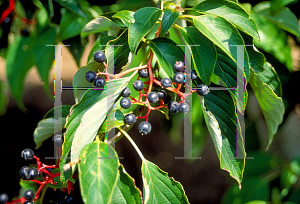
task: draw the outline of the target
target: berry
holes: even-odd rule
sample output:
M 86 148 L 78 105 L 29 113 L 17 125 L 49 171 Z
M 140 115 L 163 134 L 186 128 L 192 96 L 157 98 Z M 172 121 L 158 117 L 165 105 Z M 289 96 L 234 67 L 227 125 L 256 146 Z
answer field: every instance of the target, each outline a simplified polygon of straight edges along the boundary
M 153 104 L 158 102 L 159 100 L 158 94 L 156 92 L 153 92 L 149 93 L 147 97 L 150 103 L 154 103 Z
M 164 104 L 169 104 L 170 103 L 172 99 L 170 95 L 168 93 L 164 99 L 163 98 Z
M 126 109 L 130 108 L 131 104 L 131 102 L 129 98 L 127 97 L 123 97 L 125 98 L 122 98 L 120 102 L 120 106 L 125 109 Z
M 143 78 L 147 78 L 149 76 L 148 69 L 146 68 L 144 69 L 142 69 L 138 71 L 139 76 Z
M 130 96 L 131 92 L 129 88 L 127 87 L 125 88 L 124 88 L 121 94 L 121 96 L 126 97 Z
M 146 135 L 150 133 L 151 131 L 151 124 L 149 122 L 145 121 L 144 121 L 140 123 L 138 127 L 139 132 L 143 135 Z
M 168 107 L 171 113 L 177 113 L 178 111 L 178 105 L 179 107 L 178 102 L 174 101 L 172 102 L 168 105 Z
M 127 114 L 126 116 L 125 114 L 124 121 L 125 123 L 130 125 L 135 123 L 136 121 L 136 116 L 133 114 Z
M 7 194 L 6 193 L 2 193 L 1 195 L 0 193 L 0 203 L 4 203 L 8 202 L 9 198 Z
M 138 91 L 139 91 L 143 90 L 144 86 L 143 82 L 140 80 L 136 80 L 133 84 L 134 89 Z
M 26 177 L 29 181 L 30 180 L 37 178 L 37 177 L 39 174 L 37 169 L 33 167 L 34 168 L 29 168 L 28 171 L 28 173 Z
M 22 167 L 19 171 L 20 176 L 25 179 L 26 179 L 28 175 L 29 167 L 27 166 L 23 166 L 25 167 Z
M 161 85 L 166 88 L 171 86 L 172 84 L 171 80 L 168 78 L 163 78 L 161 81 Z
M 208 94 L 209 93 L 209 89 L 207 85 L 203 84 L 202 84 L 198 86 L 196 91 L 197 93 L 198 94 L 202 96 L 204 96 Z
M 174 66 L 174 70 L 177 72 L 183 72 L 184 70 L 184 63 L 181 61 L 179 61 L 175 63 Z
M 55 135 L 54 137 L 53 135 L 52 142 L 55 144 L 62 144 L 63 142 L 63 137 L 60 135 Z
M 188 112 L 189 108 L 189 107 L 188 103 L 184 103 L 186 102 L 179 104 L 178 109 L 179 112 L 184 113 Z
M 33 159 L 34 153 L 32 150 L 27 148 L 28 149 L 24 149 L 21 153 L 21 157 L 23 157 L 26 161 L 31 160 Z
M 167 95 L 167 94 L 164 90 L 160 90 L 157 92 L 159 99 L 165 99 Z
M 191 75 L 191 80 L 196 80 L 198 78 L 197 74 L 195 70 L 192 70 Z
M 21 34 L 22 36 L 27 37 L 31 34 L 29 32 L 25 27 L 23 30 L 22 28 Z
M 101 63 L 105 61 L 106 59 L 105 53 L 102 51 L 97 51 L 94 55 L 94 60 L 99 63 Z
M 35 202 L 31 201 L 28 200 L 23 203 L 24 204 L 35 204 L 33 203 Z
M 183 84 L 185 79 L 185 77 L 183 73 L 181 72 L 177 72 L 176 74 L 175 72 L 174 78 L 174 82 L 176 82 L 178 84 Z
M 96 73 L 93 71 L 88 71 L 85 76 L 85 79 L 89 82 L 91 83 L 94 82 L 94 81 L 96 77 Z
M 30 201 L 31 200 L 35 197 L 35 194 L 33 190 L 30 189 L 25 191 L 23 196 L 25 199 Z
M 94 82 L 94 86 L 98 87 L 102 87 L 103 89 L 104 85 L 105 87 L 106 81 L 103 77 L 99 77 L 95 79 Z

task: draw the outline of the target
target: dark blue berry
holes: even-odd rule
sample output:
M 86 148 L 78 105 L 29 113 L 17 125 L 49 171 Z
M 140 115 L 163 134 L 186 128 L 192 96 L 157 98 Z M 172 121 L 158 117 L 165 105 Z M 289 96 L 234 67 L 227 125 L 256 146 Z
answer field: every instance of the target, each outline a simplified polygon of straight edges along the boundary
M 181 61 L 179 61 L 175 63 L 174 66 L 174 70 L 177 72 L 183 72 L 184 70 L 184 63 Z
M 189 108 L 189 107 L 188 103 L 184 102 L 184 103 L 179 104 L 178 109 L 179 112 L 184 113 L 188 112 Z
M 143 135 L 146 135 L 150 133 L 152 128 L 150 123 L 146 121 L 144 121 L 140 123 L 138 127 L 139 132 Z
M 153 104 L 158 102 L 159 100 L 158 94 L 155 92 L 150 92 L 147 97 L 150 103 L 154 103 Z
M 33 190 L 30 189 L 25 191 L 23 196 L 25 199 L 30 201 L 33 200 L 34 196 L 35 198 L 35 194 Z
M 28 174 L 26 178 L 29 180 L 33 180 L 33 179 L 37 178 L 37 177 L 39 174 L 37 169 L 33 167 L 34 168 L 29 168 L 28 170 Z
M 168 93 L 164 99 L 163 98 L 164 104 L 169 104 L 170 103 L 172 99 L 170 95 Z
M 174 78 L 174 82 L 176 82 L 178 84 L 183 84 L 185 79 L 185 77 L 183 73 L 181 72 L 177 72 L 176 74 L 175 72 Z
M 85 79 L 89 82 L 91 83 L 94 82 L 94 81 L 96 77 L 96 73 L 93 71 L 88 71 L 85 76 Z
M 58 144 L 59 145 L 60 143 L 60 146 L 63 142 L 63 137 L 62 136 L 57 134 L 58 135 L 53 136 L 52 141 L 54 144 Z
M 29 32 L 25 27 L 23 30 L 22 28 L 21 34 L 22 36 L 27 37 L 31 34 Z
M 131 102 L 129 98 L 127 97 L 123 97 L 125 98 L 122 98 L 120 102 L 120 106 L 125 109 L 126 109 L 130 108 L 131 104 Z
M 168 78 L 163 78 L 161 81 L 161 85 L 166 88 L 171 86 L 172 84 L 171 80 Z
M 196 80 L 198 78 L 197 74 L 195 70 L 192 70 L 191 75 L 191 80 Z
M 6 193 L 2 193 L 1 195 L 0 193 L 0 203 L 4 203 L 8 202 L 9 198 L 7 194 Z
M 106 82 L 106 81 L 103 77 L 99 77 L 97 78 L 96 78 L 94 82 L 94 86 L 103 88 L 105 86 Z
M 172 102 L 168 105 L 168 107 L 171 113 L 177 113 L 178 111 L 178 105 L 179 107 L 178 102 L 174 101 Z
M 94 55 L 94 60 L 99 63 L 101 63 L 105 61 L 106 59 L 105 53 L 102 51 L 97 51 Z
M 197 88 L 196 92 L 198 92 L 196 93 L 202 96 L 204 96 L 208 94 L 209 93 L 209 89 L 207 85 L 203 84 L 200 84 Z
M 124 121 L 125 123 L 130 125 L 135 123 L 136 121 L 136 116 L 133 114 L 128 114 L 124 116 Z
M 142 69 L 138 71 L 139 76 L 143 78 L 147 78 L 149 76 L 148 69 L 146 68 L 144 69 Z
M 157 92 L 159 99 L 164 99 L 167 95 L 167 94 L 164 90 L 160 90 Z
M 26 161 L 31 160 L 33 159 L 34 153 L 32 150 L 27 148 L 28 149 L 24 149 L 21 153 L 21 157 L 23 157 Z
M 33 203 L 35 202 L 31 201 L 28 200 L 23 203 L 24 204 L 35 204 Z
M 138 91 L 139 91 L 143 90 L 144 86 L 143 82 L 140 80 L 136 80 L 133 84 L 134 89 Z
M 126 97 L 130 96 L 131 92 L 129 88 L 127 87 L 125 88 L 124 88 L 121 94 L 122 97 Z
M 25 167 L 22 167 L 19 171 L 20 176 L 25 179 L 29 176 L 28 175 L 29 167 L 27 166 L 23 166 Z

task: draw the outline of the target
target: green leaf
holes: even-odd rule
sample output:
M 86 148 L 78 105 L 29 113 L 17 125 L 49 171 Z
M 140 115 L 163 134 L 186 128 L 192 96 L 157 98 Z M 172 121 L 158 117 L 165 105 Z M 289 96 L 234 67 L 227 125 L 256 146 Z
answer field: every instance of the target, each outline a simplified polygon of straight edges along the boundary
M 217 56 L 216 50 L 214 44 L 195 28 L 193 27 L 187 27 L 185 28 L 181 28 L 180 31 L 187 45 L 193 45 L 195 46 L 190 46 L 193 63 L 193 66 L 201 80 L 206 84 L 209 85 L 211 80 L 211 77 L 213 73 L 215 67 Z
M 129 27 L 130 24 L 135 22 L 134 17 L 134 13 L 136 13 L 128 10 L 123 10 L 116 13 L 116 14 L 111 17 L 115 18 L 120 19 L 125 26 L 128 27 Z
M 98 50 L 104 51 L 106 46 L 105 45 L 111 40 L 115 39 L 117 37 L 113 36 L 106 36 L 102 37 L 99 35 L 94 44 L 93 47 L 90 52 L 87 60 L 89 62 L 94 56 L 95 52 L 100 51 Z
M 79 2 L 76 0 L 54 0 L 62 6 L 73 12 L 73 13 L 83 17 L 86 17 L 85 13 L 81 10 Z
M 176 46 L 176 43 L 170 39 L 163 37 L 159 37 L 150 41 L 150 47 L 154 53 L 157 58 L 159 64 L 163 70 L 167 73 L 169 77 L 173 77 L 174 73 L 174 64 L 178 61 L 184 61 L 184 54 L 182 50 L 179 46 Z
M 263 70 L 265 70 L 261 72 L 257 72 L 262 82 L 269 85 L 270 87 L 274 92 L 277 96 L 282 97 L 282 89 L 281 82 L 277 73 L 274 68 L 270 63 L 266 62 L 265 62 L 263 66 Z
M 245 157 L 245 152 L 243 144 L 237 144 L 236 146 L 236 141 L 243 141 L 241 134 L 236 134 L 236 111 L 233 99 L 231 97 L 229 92 L 227 91 L 216 90 L 216 91 L 211 90 L 209 94 L 204 97 L 199 97 L 200 103 L 201 103 L 206 123 L 214 144 L 218 157 L 220 161 L 220 165 L 221 169 L 228 171 L 233 178 L 238 182 L 239 186 L 241 186 L 245 164 L 245 159 L 236 159 L 236 148 L 239 148 L 239 151 L 244 155 L 238 155 Z
M 160 36 L 164 36 L 169 30 L 172 26 L 179 16 L 179 12 L 175 10 L 173 10 L 167 9 L 166 11 L 165 9 L 163 16 L 161 24 L 161 29 Z
M 109 19 L 105 17 L 102 16 L 97 18 L 92 20 L 93 21 L 88 22 L 82 30 L 80 36 L 81 34 L 81 38 L 85 38 L 86 37 L 90 34 L 103 32 L 104 31 L 120 29 L 120 27 L 112 21 Z
M 293 2 L 298 2 L 294 0 L 272 0 L 270 1 L 271 5 L 271 10 L 272 14 L 274 13 L 283 7 L 284 7 L 289 4 Z
M 144 159 L 142 165 L 143 187 L 143 195 L 144 195 L 143 199 L 145 204 L 160 203 L 169 203 L 176 204 L 189 203 L 182 186 L 179 182 L 175 181 L 173 178 L 169 178 L 167 173 L 163 171 L 158 167 L 154 164 Z
M 112 198 L 114 189 L 116 185 L 118 178 L 118 170 L 119 162 L 117 154 L 112 147 L 98 140 L 97 141 L 85 146 L 82 150 L 80 155 L 81 163 L 79 163 L 79 179 L 81 195 L 84 203 L 92 203 L 105 204 L 110 203 Z
M 79 35 L 78 35 L 74 37 L 66 40 L 64 41 L 63 42 L 64 45 L 71 45 L 66 47 L 69 51 L 73 57 L 78 67 L 80 67 L 81 57 L 83 56 L 84 50 L 86 46 L 86 41 L 84 44 L 83 41 Z
M 0 116 L 3 116 L 6 112 L 6 108 L 9 101 L 8 88 L 7 83 L 1 80 L 0 81 Z
M 236 27 L 243 31 L 244 32 L 256 38 L 260 38 L 259 37 L 256 25 L 254 21 L 250 17 L 248 13 L 237 3 L 232 2 L 225 0 L 207 0 L 202 2 L 193 8 L 194 9 L 200 12 L 216 15 L 222 17 L 227 20 L 236 25 Z
M 50 118 L 54 118 L 54 112 L 58 110 L 61 111 L 63 117 L 67 117 L 69 114 L 69 113 L 71 106 L 69 105 L 61 105 L 63 106 L 58 106 L 53 108 L 46 113 L 43 118 L 44 119 Z
M 227 87 L 236 87 L 237 85 L 237 64 L 233 61 L 225 56 L 221 54 L 218 54 L 218 57 L 215 69 L 214 71 L 215 75 L 217 75 L 226 86 Z
M 254 40 L 254 44 L 258 47 L 263 49 L 265 51 L 273 55 L 282 63 L 286 65 L 289 70 L 292 70 L 293 67 L 292 62 L 291 49 L 289 45 L 288 38 L 287 34 L 277 26 L 271 22 L 267 19 L 260 15 L 254 14 L 250 15 L 252 16 L 256 23 L 257 23 L 260 35 L 260 40 Z
M 111 203 L 114 204 L 128 203 L 133 204 L 138 204 L 142 203 L 141 194 L 140 190 L 135 186 L 135 184 L 134 179 L 127 174 L 122 164 L 120 164 L 118 169 L 119 173 L 118 180 L 113 192 Z
M 194 23 L 197 29 L 202 33 L 208 38 L 223 51 L 235 62 L 237 57 L 237 47 L 233 45 L 245 45 L 243 39 L 236 28 L 232 24 L 221 17 L 210 15 L 205 15 L 194 18 Z M 244 53 L 245 70 L 246 80 L 249 81 L 249 58 L 247 52 Z
M 129 34 L 128 41 L 129 47 L 133 54 L 134 53 L 135 53 L 141 40 L 154 26 L 161 15 L 162 11 L 160 9 L 152 7 L 145 7 L 138 10 L 134 13 L 134 20 L 135 22 L 130 24 L 129 29 Z
M 261 15 L 280 27 L 285 30 L 293 34 L 298 37 L 300 37 L 300 28 L 298 20 L 294 13 L 289 9 L 290 8 L 284 7 L 282 8 L 272 15 L 271 12 L 270 6 L 270 2 L 262 2 L 253 7 L 253 12 Z
M 118 109 L 114 109 L 115 113 L 114 114 L 115 117 L 114 122 L 114 128 L 119 127 L 124 125 L 124 117 L 123 113 L 119 110 Z M 101 126 L 100 129 L 98 133 L 100 134 L 105 133 L 110 131 L 112 129 L 107 129 L 107 117 Z
M 70 172 L 65 172 L 61 169 L 66 162 L 66 158 L 71 150 L 71 162 L 78 158 L 81 151 L 83 147 L 93 141 L 101 125 L 105 119 L 107 115 L 107 110 L 111 108 L 121 92 L 126 86 L 131 77 L 127 77 L 112 81 L 108 81 L 107 85 L 114 83 L 114 93 L 107 93 L 107 89 L 101 90 L 89 90 L 84 94 L 79 103 L 74 105 L 70 110 L 71 114 L 67 119 L 65 137 L 62 152 L 62 158 L 65 158 L 60 160 L 61 174 L 61 179 L 63 183 L 70 178 Z M 107 102 L 107 96 L 113 97 L 114 101 Z
M 256 73 L 252 68 L 250 69 L 251 73 L 250 84 L 253 91 L 256 97 L 261 109 L 268 127 L 269 135 L 268 145 L 267 148 L 269 147 L 273 139 L 274 134 L 276 133 L 279 125 L 281 124 L 285 110 L 283 102 L 281 97 L 278 97 L 274 92 L 270 86 L 262 81 L 259 75 L 259 73 Z

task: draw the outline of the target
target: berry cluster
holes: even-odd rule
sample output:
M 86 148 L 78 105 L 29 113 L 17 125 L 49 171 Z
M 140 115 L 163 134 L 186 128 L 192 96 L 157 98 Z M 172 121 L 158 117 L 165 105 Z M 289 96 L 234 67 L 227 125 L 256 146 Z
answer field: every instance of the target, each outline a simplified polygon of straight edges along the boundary
M 121 96 L 123 97 L 120 101 L 120 106 L 124 109 L 129 109 L 132 104 L 147 105 L 148 110 L 145 116 L 136 116 L 131 113 L 125 115 L 124 120 L 125 124 L 130 125 L 134 124 L 139 119 L 145 118 L 147 120 L 140 123 L 138 127 L 139 132 L 143 135 L 148 135 L 151 131 L 151 125 L 148 121 L 148 117 L 151 110 L 156 110 L 162 108 L 168 108 L 171 113 L 187 113 L 189 109 L 189 104 L 184 100 L 188 95 L 196 91 L 199 95 L 206 96 L 209 92 L 209 87 L 203 84 L 199 85 L 196 90 L 192 90 L 189 86 L 190 93 L 184 93 L 180 91 L 181 87 L 185 84 L 185 78 L 186 74 L 184 73 L 185 67 L 183 62 L 179 61 L 174 64 L 174 71 L 176 72 L 173 78 L 173 82 L 168 78 L 162 78 L 160 81 L 153 77 L 151 65 L 153 53 L 151 53 L 147 64 L 139 67 L 133 68 L 124 72 L 114 75 L 107 73 L 107 66 L 105 63 L 106 57 L 103 51 L 97 51 L 94 55 L 94 59 L 96 62 L 103 63 L 105 67 L 105 72 L 100 72 L 96 73 L 92 71 L 88 71 L 85 76 L 87 81 L 94 84 L 95 87 L 104 87 L 107 79 L 98 76 L 101 75 L 106 76 L 113 76 L 113 78 L 117 79 L 132 71 L 138 70 L 138 79 L 133 84 L 133 88 L 137 91 L 139 91 L 139 95 L 138 99 L 132 97 L 130 89 L 127 87 L 122 91 Z M 175 92 L 179 97 L 181 101 L 172 101 L 172 96 L 167 92 Z M 191 76 L 191 80 L 196 80 L 198 77 L 195 71 L 192 69 Z M 152 90 L 152 86 L 161 87 L 159 90 Z M 144 82 L 139 78 L 149 78 L 149 81 Z

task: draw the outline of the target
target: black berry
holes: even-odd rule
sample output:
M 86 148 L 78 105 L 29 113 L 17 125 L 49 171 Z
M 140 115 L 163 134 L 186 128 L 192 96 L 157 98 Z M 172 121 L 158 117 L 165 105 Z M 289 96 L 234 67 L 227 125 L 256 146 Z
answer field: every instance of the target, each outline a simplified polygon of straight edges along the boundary
M 31 160 L 33 159 L 34 153 L 32 150 L 27 148 L 28 149 L 24 149 L 21 153 L 21 157 L 23 157 L 26 161 Z
M 144 69 L 142 69 L 138 71 L 139 76 L 143 78 L 147 78 L 149 76 L 148 69 L 146 68 Z
M 186 102 L 179 104 L 178 109 L 179 112 L 184 113 L 188 112 L 189 108 L 189 107 L 188 103 L 184 103 Z
M 35 198 L 35 194 L 33 190 L 30 189 L 25 191 L 23 196 L 25 199 L 30 201 L 33 200 L 34 196 Z
M 185 79 L 185 77 L 183 73 L 181 72 L 177 72 L 176 74 L 175 72 L 174 78 L 174 82 L 176 82 L 178 84 L 183 84 Z
M 91 83 L 94 82 L 94 81 L 96 77 L 96 73 L 93 71 L 88 71 L 85 76 L 85 79 L 89 82 Z
M 127 87 L 125 88 L 124 88 L 121 94 L 121 96 L 126 97 L 130 96 L 131 92 L 129 88 Z
M 195 70 L 192 70 L 191 75 L 191 80 L 196 80 L 198 78 L 197 74 Z
M 131 104 L 131 102 L 129 98 L 127 97 L 123 97 L 120 102 L 120 106 L 125 109 L 126 109 L 130 108 Z
M 8 202 L 9 198 L 7 194 L 6 193 L 2 193 L 1 195 L 0 193 L 0 203 L 4 203 Z
M 37 178 L 37 177 L 39 174 L 37 169 L 33 167 L 34 168 L 29 168 L 28 170 L 28 174 L 26 178 L 29 180 L 31 180 Z
M 174 70 L 177 72 L 183 72 L 184 70 L 184 63 L 181 61 L 179 61 L 175 63 L 174 66 Z
M 96 78 L 94 82 L 94 86 L 98 87 L 102 87 L 103 89 L 104 85 L 105 87 L 106 81 L 103 77 L 99 77 L 97 78 Z
M 171 86 L 172 84 L 171 80 L 168 78 L 163 78 L 161 81 L 161 85 L 166 88 Z
M 21 34 L 22 36 L 27 37 L 30 35 L 30 32 L 25 28 L 26 29 L 22 29 Z
M 164 99 L 163 98 L 164 104 L 169 104 L 170 103 L 172 99 L 170 95 L 168 93 Z
M 139 132 L 143 135 L 146 135 L 150 133 L 152 128 L 150 123 L 146 121 L 144 121 L 140 123 L 138 127 Z
M 101 63 L 105 61 L 106 59 L 105 53 L 102 51 L 97 51 L 94 55 L 94 60 L 99 63 Z
M 209 93 L 209 89 L 207 85 L 203 84 L 202 84 L 198 86 L 196 91 L 197 93 L 198 94 L 202 96 L 204 96 L 208 94 Z
M 63 142 L 63 137 L 60 135 L 55 135 L 54 137 L 53 135 L 52 142 L 55 144 L 61 145 Z
M 150 103 L 154 103 L 153 104 L 158 102 L 159 100 L 158 94 L 155 92 L 150 92 L 147 97 Z
M 136 121 L 136 116 L 133 114 L 127 114 L 126 116 L 125 114 L 124 121 L 125 123 L 130 125 L 135 123 Z
M 29 167 L 27 166 L 23 166 L 25 167 L 22 167 L 19 171 L 20 176 L 25 179 L 29 176 L 28 175 Z
M 138 91 L 139 91 L 143 90 L 144 86 L 143 82 L 140 80 L 136 80 L 133 84 L 134 89 Z
M 35 204 L 33 203 L 35 202 L 31 201 L 28 200 L 23 203 L 24 204 Z
M 164 98 L 168 95 L 167 94 L 164 90 L 160 90 L 157 92 L 159 99 L 166 99 Z
M 168 107 L 171 113 L 177 113 L 178 111 L 178 105 L 179 107 L 178 102 L 174 101 L 172 102 L 168 105 Z

